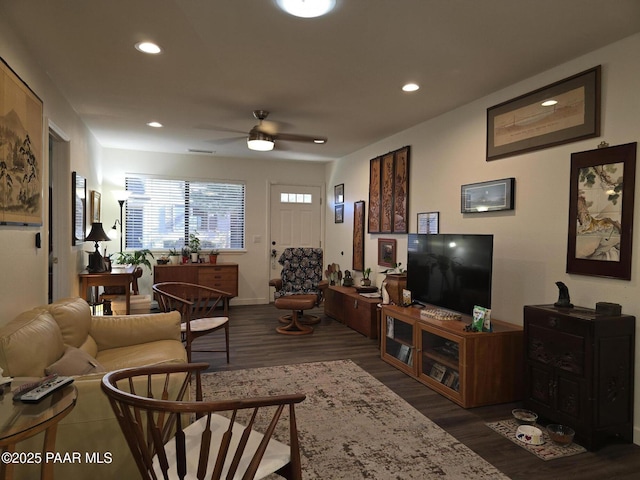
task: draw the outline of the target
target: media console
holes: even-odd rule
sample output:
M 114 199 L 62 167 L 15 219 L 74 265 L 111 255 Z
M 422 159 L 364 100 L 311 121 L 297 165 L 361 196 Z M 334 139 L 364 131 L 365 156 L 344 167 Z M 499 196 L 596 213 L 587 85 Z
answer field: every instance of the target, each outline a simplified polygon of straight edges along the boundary
M 384 305 L 382 309 L 381 340 L 381 359 L 390 364 L 465 408 L 516 401 L 522 398 L 523 380 L 523 328 L 517 325 L 492 319 L 493 332 L 484 333 L 465 331 L 465 326 L 471 323 L 470 315 L 462 315 L 462 320 L 440 320 L 421 316 L 419 308 Z
M 324 293 L 324 311 L 326 315 L 335 319 L 362 334 L 372 339 L 378 338 L 378 304 L 383 300 L 380 298 L 368 298 L 363 296 L 358 293 L 355 287 L 333 286 L 329 286 Z

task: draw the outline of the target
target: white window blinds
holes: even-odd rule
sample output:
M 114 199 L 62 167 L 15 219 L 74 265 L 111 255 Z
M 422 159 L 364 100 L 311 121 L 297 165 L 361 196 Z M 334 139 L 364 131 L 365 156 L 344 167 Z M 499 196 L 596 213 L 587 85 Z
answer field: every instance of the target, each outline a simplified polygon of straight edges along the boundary
M 126 189 L 131 193 L 126 204 L 126 235 L 125 249 L 175 249 L 179 250 L 187 244 L 190 234 L 196 233 L 200 239 L 203 253 L 213 249 L 243 249 L 245 245 L 244 235 L 245 227 L 245 185 L 241 183 L 231 183 L 128 176 L 126 180 Z

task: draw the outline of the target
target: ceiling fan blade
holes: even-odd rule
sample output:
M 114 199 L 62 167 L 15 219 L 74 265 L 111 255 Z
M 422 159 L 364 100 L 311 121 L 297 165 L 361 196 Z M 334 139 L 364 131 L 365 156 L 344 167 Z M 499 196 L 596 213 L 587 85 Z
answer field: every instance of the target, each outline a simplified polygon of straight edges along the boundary
M 240 136 L 237 136 L 211 140 L 209 141 L 215 145 L 224 145 L 237 142 L 241 140 L 246 140 L 247 136 L 248 135 L 244 135 Z
M 273 136 L 276 140 L 289 141 L 302 142 L 322 144 L 327 142 L 327 138 L 320 136 L 303 135 L 283 133 L 279 133 Z
M 197 129 L 204 130 L 216 131 L 241 134 L 246 133 L 245 131 L 236 129 L 233 129 L 221 126 L 205 124 L 201 124 L 194 127 Z

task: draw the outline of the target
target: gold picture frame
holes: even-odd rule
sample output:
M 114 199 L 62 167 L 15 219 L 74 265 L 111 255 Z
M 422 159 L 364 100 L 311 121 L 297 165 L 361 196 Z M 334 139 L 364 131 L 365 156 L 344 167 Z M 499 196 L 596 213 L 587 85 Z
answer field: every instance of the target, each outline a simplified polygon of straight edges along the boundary
M 12 145 L 17 148 L 0 148 L 0 225 L 43 226 L 43 102 L 0 57 L 0 118 L 11 119 L 3 123 L 3 127 L 0 131 L 0 144 Z
M 95 223 L 100 222 L 101 214 L 101 193 L 97 191 L 93 190 L 91 193 L 91 223 Z

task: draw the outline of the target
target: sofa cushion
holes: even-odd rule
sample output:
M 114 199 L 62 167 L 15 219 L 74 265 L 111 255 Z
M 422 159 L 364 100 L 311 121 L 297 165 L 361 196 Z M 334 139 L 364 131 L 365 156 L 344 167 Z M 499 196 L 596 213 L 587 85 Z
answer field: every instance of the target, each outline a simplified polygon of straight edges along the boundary
M 57 323 L 61 332 L 64 343 L 78 348 L 82 346 L 86 340 L 91 324 L 91 311 L 87 302 L 81 298 L 69 298 L 57 301 L 48 306 L 49 311 Z
M 108 349 L 99 351 L 96 359 L 109 371 L 125 368 L 149 365 L 160 363 L 171 362 L 183 363 L 187 361 L 186 351 L 181 342 L 177 342 L 173 340 L 161 340 L 135 345 Z
M 0 366 L 5 376 L 16 377 L 20 376 L 27 377 L 33 376 L 38 377 L 44 376 L 44 369 L 63 356 L 65 348 L 60 330 L 57 323 L 45 308 L 35 308 L 19 315 L 9 323 L 0 328 Z
M 85 375 L 92 373 L 105 372 L 104 367 L 94 358 L 83 350 L 71 346 L 67 346 L 65 352 L 61 358 L 45 369 L 45 374 L 49 375 L 54 374 L 65 376 Z

